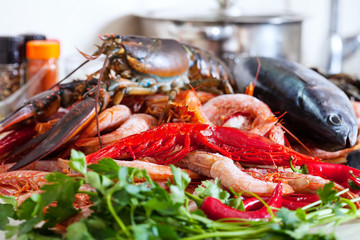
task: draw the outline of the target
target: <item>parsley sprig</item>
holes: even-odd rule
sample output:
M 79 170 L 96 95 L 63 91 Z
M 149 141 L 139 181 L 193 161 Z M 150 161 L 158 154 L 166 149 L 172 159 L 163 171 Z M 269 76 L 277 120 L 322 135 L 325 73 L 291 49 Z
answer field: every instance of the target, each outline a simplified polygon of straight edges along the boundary
M 201 187 L 197 188 L 194 195 L 184 192 L 190 182 L 189 175 L 172 165 L 173 179 L 167 182 L 168 191 L 151 179 L 145 170 L 141 170 L 134 168 L 120 167 L 111 159 L 103 159 L 97 164 L 87 166 L 84 155 L 80 152 L 73 151 L 69 165 L 71 169 L 79 173 L 74 176 L 70 176 L 59 173 L 51 173 L 46 178 L 49 184 L 43 185 L 41 193 L 34 194 L 19 206 L 14 197 L 0 196 L 4 204 L 0 204 L 0 230 L 6 231 L 6 238 L 27 239 L 164 239 L 185 239 L 189 240 L 200 239 L 335 239 L 335 226 L 343 222 L 359 218 L 359 213 L 352 201 L 341 198 L 331 184 L 327 185 L 318 192 L 321 200 L 307 207 L 293 211 L 283 208 L 276 212 L 276 216 L 268 221 L 248 221 L 236 222 L 214 221 L 207 218 L 201 210 L 189 211 L 189 203 L 191 199 L 196 199 L 199 204 L 207 196 L 215 197 L 235 208 L 241 209 L 242 203 L 238 193 L 236 197 L 231 198 L 229 193 L 222 190 L 220 182 L 216 179 L 212 181 L 204 181 Z M 81 210 L 75 208 L 73 204 L 79 193 L 87 194 L 92 202 L 91 215 L 71 224 L 66 227 L 66 233 L 60 234 L 57 230 L 64 221 L 75 215 L 80 214 Z M 80 187 L 84 184 L 90 185 L 95 191 L 83 191 Z M 331 230 L 323 231 L 313 228 L 320 225 L 326 225 Z M 20 220 L 19 226 L 9 225 L 9 219 Z

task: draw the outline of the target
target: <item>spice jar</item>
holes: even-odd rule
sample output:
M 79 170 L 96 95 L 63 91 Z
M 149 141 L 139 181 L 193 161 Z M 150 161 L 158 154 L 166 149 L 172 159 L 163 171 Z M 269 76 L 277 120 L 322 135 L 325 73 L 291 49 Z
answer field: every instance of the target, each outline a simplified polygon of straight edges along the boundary
M 57 83 L 58 79 L 58 65 L 57 61 L 60 54 L 60 45 L 58 41 L 54 40 L 35 40 L 33 41 L 29 41 L 26 45 L 26 50 L 27 64 L 26 75 L 27 81 L 31 81 L 31 84 L 29 84 L 28 93 L 29 98 L 43 91 L 48 90 L 52 86 Z
M 26 82 L 26 71 L 27 67 L 26 50 L 26 46 L 27 42 L 35 40 L 46 40 L 46 36 L 41 34 L 37 34 L 27 33 L 28 34 L 24 34 L 18 35 L 23 38 L 23 45 L 21 51 L 21 53 L 23 57 L 22 66 L 24 73 L 24 79 Z
M 20 51 L 23 42 L 23 38 L 19 37 L 4 36 L 0 38 L 0 101 L 4 100 L 13 93 L 20 88 L 22 81 L 22 77 L 21 60 L 22 62 Z

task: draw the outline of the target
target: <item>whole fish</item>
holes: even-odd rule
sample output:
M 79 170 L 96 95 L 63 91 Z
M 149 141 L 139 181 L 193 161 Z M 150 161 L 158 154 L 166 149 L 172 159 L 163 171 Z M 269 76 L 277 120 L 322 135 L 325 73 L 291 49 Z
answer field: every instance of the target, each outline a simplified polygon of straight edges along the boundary
M 238 90 L 243 93 L 249 84 L 254 82 L 258 67 L 258 58 L 260 62 L 260 71 L 255 85 L 254 96 L 267 103 L 274 113 L 285 114 L 283 118 L 284 126 L 288 129 L 303 142 L 307 142 L 312 144 L 316 147 L 329 151 L 334 151 L 350 147 L 356 143 L 358 130 L 356 116 L 349 100 L 345 93 L 328 80 L 316 72 L 297 63 L 284 60 L 260 57 L 251 57 L 238 60 L 234 65 L 233 70 Z

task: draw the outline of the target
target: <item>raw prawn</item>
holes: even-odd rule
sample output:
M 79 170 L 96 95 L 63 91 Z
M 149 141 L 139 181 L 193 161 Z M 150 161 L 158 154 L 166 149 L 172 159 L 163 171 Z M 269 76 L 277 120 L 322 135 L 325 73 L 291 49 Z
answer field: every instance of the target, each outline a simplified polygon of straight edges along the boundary
M 237 192 L 246 191 L 254 193 L 260 196 L 270 196 L 273 192 L 277 185 L 277 183 L 268 181 L 260 180 L 253 177 L 249 175 L 244 172 L 234 163 L 232 159 L 226 157 L 219 154 L 215 154 L 202 151 L 195 151 L 189 153 L 186 157 L 178 162 L 181 167 L 185 167 L 193 171 L 205 176 L 212 178 L 217 178 L 221 181 L 222 185 L 227 188 L 231 188 Z M 289 194 L 294 192 L 291 186 L 283 183 L 283 194 Z
M 106 146 L 115 142 L 122 138 L 138 133 L 148 130 L 152 128 L 157 125 L 157 119 L 150 115 L 146 114 L 133 114 L 120 126 L 114 131 L 105 135 L 101 136 L 102 143 Z M 77 140 L 76 147 L 85 147 L 84 151 L 88 154 L 95 151 L 100 149 L 99 140 L 96 136 L 91 138 L 85 138 L 78 141 Z
M 47 182 L 44 177 L 49 174 L 49 172 L 30 170 L 19 170 L 10 172 L 0 173 L 0 194 L 5 195 L 19 195 L 24 192 L 31 191 L 36 191 Z
M 225 95 L 221 95 L 211 99 L 203 106 L 203 110 L 207 118 L 216 125 L 220 126 L 233 127 L 239 129 L 243 129 L 262 136 L 266 136 L 273 141 L 283 145 L 284 143 L 284 133 L 280 126 L 276 125 L 278 121 L 270 109 L 266 104 L 254 97 L 244 94 L 229 94 Z
M 212 124 L 207 118 L 204 113 L 202 108 L 202 104 L 215 96 L 214 94 L 204 92 L 200 91 L 198 92 L 194 90 L 189 90 L 187 91 L 181 91 L 174 96 L 174 95 L 167 96 L 160 94 L 149 96 L 145 98 L 146 112 L 150 114 L 160 118 L 164 122 L 186 122 L 199 123 Z
M 170 166 L 162 165 L 160 165 L 153 163 L 137 160 L 132 161 L 116 160 L 114 161 L 120 166 L 122 166 L 134 168 L 145 169 L 151 178 L 151 179 L 156 181 L 163 180 L 167 180 L 173 177 L 172 172 Z M 187 169 L 183 169 L 189 176 L 192 180 L 199 180 L 203 179 L 203 177 L 196 173 L 192 171 Z
M 165 111 L 168 116 L 165 116 L 165 122 L 169 122 L 171 118 L 175 122 L 188 122 L 195 123 L 212 124 L 206 116 L 203 110 L 201 102 L 197 96 L 195 90 L 191 90 L 187 91 L 183 91 L 177 94 L 175 99 L 169 102 Z
M 67 165 L 61 160 L 56 161 L 46 160 L 40 160 L 42 161 L 37 161 L 30 164 L 21 169 L 24 170 L 32 170 L 50 172 L 65 172 L 67 167 Z M 16 163 L 10 163 L 6 164 L 0 165 L 0 173 L 6 172 Z
M 99 115 L 99 130 L 100 132 L 106 129 L 111 128 L 117 127 L 127 120 L 130 117 L 131 113 L 130 109 L 124 105 L 115 105 L 111 107 L 106 109 L 102 112 Z M 83 132 L 78 139 L 82 139 L 95 136 L 97 132 L 97 122 L 94 120 Z
M 324 187 L 324 185 L 330 183 L 330 180 L 317 176 L 306 174 L 296 173 L 289 169 L 289 171 L 284 171 L 266 168 L 249 168 L 243 171 L 256 178 L 262 180 L 268 180 L 270 176 L 275 179 L 279 181 L 284 181 L 288 184 L 294 189 L 295 193 L 308 194 L 316 194 L 318 189 Z M 352 199 L 358 197 L 358 196 L 350 191 L 343 194 L 345 198 Z M 336 183 L 335 184 L 335 190 L 341 191 L 345 189 L 344 187 Z M 359 203 L 356 204 L 360 207 Z

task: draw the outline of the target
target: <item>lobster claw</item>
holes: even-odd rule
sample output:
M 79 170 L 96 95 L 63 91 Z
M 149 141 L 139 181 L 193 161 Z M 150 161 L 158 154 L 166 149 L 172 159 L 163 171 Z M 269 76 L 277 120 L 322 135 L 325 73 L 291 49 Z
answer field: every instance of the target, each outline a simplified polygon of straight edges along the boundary
M 58 121 L 48 133 L 46 138 L 34 149 L 12 167 L 11 166 L 11 170 L 16 170 L 21 168 L 33 162 L 46 156 L 54 151 L 63 144 L 65 143 L 86 127 L 87 124 L 94 119 L 95 115 L 95 98 L 85 98 L 85 99 L 77 103 L 62 119 Z
M 57 111 L 60 106 L 60 97 L 56 90 L 49 90 L 41 93 L 37 95 L 32 98 L 23 106 L 18 109 L 13 113 L 9 115 L 0 121 L 0 132 L 3 132 L 14 129 L 20 125 L 27 122 L 34 118 L 45 118 L 51 115 Z

